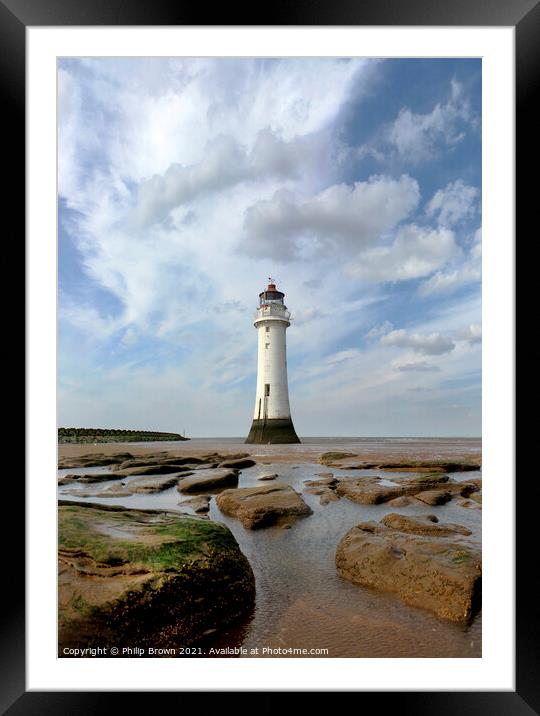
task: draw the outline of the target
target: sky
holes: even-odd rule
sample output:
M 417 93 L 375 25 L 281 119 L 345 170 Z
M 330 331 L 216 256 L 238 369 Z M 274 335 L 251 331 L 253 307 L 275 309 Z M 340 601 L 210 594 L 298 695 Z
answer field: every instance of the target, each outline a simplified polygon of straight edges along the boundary
M 194 437 L 245 436 L 249 432 L 255 401 L 257 341 L 253 320 L 259 293 L 273 276 L 293 317 L 286 339 L 292 419 L 300 436 L 479 436 L 481 432 L 481 60 L 469 59 L 430 59 L 298 58 L 294 59 L 72 58 L 58 61 L 59 354 L 58 414 L 59 426 L 162 430 Z

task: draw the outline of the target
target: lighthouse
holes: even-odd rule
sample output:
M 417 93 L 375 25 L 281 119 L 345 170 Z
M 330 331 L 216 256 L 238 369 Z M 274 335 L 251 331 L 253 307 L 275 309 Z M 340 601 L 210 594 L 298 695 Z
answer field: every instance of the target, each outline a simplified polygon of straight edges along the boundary
M 284 303 L 284 293 L 276 289 L 274 281 L 270 277 L 268 287 L 259 294 L 259 306 L 256 312 L 254 324 L 258 335 L 258 363 L 255 407 L 252 426 L 245 443 L 279 444 L 300 442 L 293 425 L 290 410 L 288 390 L 286 350 L 286 330 L 290 325 L 290 313 Z

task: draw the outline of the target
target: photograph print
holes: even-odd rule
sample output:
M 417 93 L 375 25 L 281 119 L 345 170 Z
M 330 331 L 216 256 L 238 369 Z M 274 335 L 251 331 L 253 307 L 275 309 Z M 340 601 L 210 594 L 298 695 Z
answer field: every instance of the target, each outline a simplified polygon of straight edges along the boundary
M 380 58 L 60 57 L 57 62 L 58 324 L 58 656 L 64 658 L 282 658 L 481 657 L 482 493 L 481 257 L 482 61 L 478 58 Z

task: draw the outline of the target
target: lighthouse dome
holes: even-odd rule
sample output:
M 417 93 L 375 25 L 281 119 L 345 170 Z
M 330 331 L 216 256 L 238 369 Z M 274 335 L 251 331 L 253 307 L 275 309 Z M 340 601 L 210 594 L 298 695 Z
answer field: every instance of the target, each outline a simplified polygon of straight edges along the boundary
M 272 282 L 270 282 L 265 290 L 259 294 L 260 302 L 261 305 L 269 301 L 274 302 L 276 301 L 283 302 L 284 296 L 285 294 L 277 289 L 276 284 Z

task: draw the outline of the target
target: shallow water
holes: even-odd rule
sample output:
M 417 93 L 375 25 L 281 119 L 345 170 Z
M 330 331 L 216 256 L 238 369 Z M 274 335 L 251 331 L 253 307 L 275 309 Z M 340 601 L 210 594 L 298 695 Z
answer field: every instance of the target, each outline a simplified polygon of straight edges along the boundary
M 362 521 L 379 520 L 387 513 L 396 511 L 403 514 L 437 514 L 441 522 L 455 522 L 467 526 L 474 533 L 464 541 L 481 542 L 481 510 L 460 507 L 455 499 L 446 505 L 434 507 L 418 503 L 398 508 L 387 505 L 359 505 L 344 498 L 321 507 L 318 495 L 304 494 L 304 498 L 314 511 L 311 516 L 297 520 L 290 529 L 272 527 L 253 531 L 244 529 L 237 520 L 224 516 L 211 499 L 209 518 L 226 524 L 232 531 L 252 566 L 256 577 L 257 596 L 254 614 L 204 646 L 259 648 L 259 657 L 264 647 L 326 648 L 330 657 L 481 657 L 481 614 L 467 628 L 439 619 L 427 611 L 407 606 L 395 597 L 349 583 L 338 576 L 334 562 L 336 545 L 348 529 Z M 318 439 L 297 446 L 244 446 L 239 439 L 193 440 L 180 446 L 209 450 L 239 451 L 247 449 L 260 460 L 257 466 L 241 471 L 239 486 L 260 485 L 256 477 L 266 473 L 277 473 L 280 479 L 302 493 L 305 479 L 313 479 L 318 472 L 333 472 L 336 476 L 372 474 L 392 479 L 390 472 L 336 470 L 308 462 L 271 462 L 272 453 L 312 452 L 314 461 L 320 453 L 330 449 L 342 449 L 365 453 L 374 451 L 387 457 L 407 454 L 411 457 L 449 458 L 459 455 L 480 456 L 480 441 L 456 439 Z M 139 494 L 121 498 L 87 497 L 89 501 L 133 507 L 182 510 L 178 503 L 187 498 L 173 487 L 156 494 Z M 82 499 L 69 491 L 93 492 L 119 482 L 113 481 L 98 484 L 59 487 L 58 494 L 64 499 Z M 146 448 L 177 449 L 178 443 L 151 443 Z M 465 480 L 482 475 L 479 471 L 451 475 L 454 479 Z M 93 470 L 60 470 L 59 475 Z

